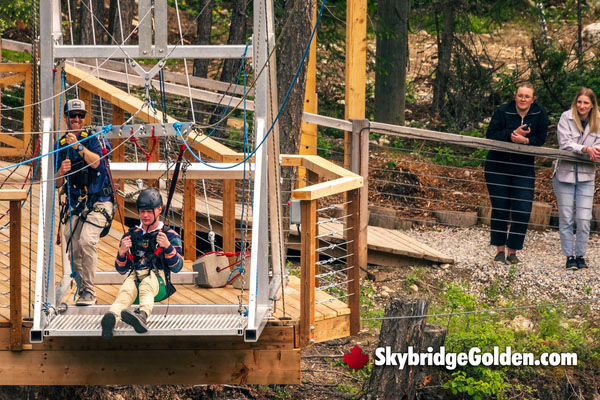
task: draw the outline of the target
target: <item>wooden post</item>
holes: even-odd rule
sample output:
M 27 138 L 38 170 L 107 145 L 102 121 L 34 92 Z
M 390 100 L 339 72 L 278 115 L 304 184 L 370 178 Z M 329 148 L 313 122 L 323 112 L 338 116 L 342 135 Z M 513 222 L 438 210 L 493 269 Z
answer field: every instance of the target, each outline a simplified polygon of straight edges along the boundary
M 304 112 L 316 114 L 317 110 L 316 73 L 316 45 L 317 41 L 315 36 L 310 45 L 308 62 L 306 74 Z M 317 139 L 318 129 L 317 125 L 304 122 L 302 122 L 302 126 L 300 140 L 299 154 L 304 155 L 317 155 Z M 297 188 L 302 188 L 307 186 L 304 180 L 306 176 L 306 170 L 303 166 L 298 168 Z M 315 4 L 313 7 L 312 26 L 314 28 L 316 20 L 317 14 L 316 0 L 313 0 Z
M 184 179 L 184 195 L 183 208 L 184 206 L 183 214 L 184 220 L 183 224 L 184 232 L 184 259 L 195 261 L 196 259 L 196 212 L 196 191 L 195 187 L 196 183 L 196 179 Z
M 352 267 L 347 272 L 347 280 L 349 281 L 347 285 L 348 299 L 348 305 L 350 309 L 350 335 L 356 335 L 360 330 L 360 262 L 363 244 L 361 239 L 362 237 L 360 226 L 360 189 L 355 189 L 348 192 L 348 202 L 347 239 L 348 243 L 347 248 L 348 257 L 347 258 L 348 267 Z
M 319 183 L 319 175 L 311 170 L 306 170 L 306 178 L 307 178 L 306 182 L 307 186 L 315 185 Z M 315 286 L 317 289 L 320 285 L 320 281 L 317 275 L 321 272 L 320 267 L 315 264 Z M 315 242 L 315 251 L 319 246 L 319 242 L 317 239 Z M 315 261 L 318 261 L 319 256 L 316 253 L 315 257 Z M 319 216 L 317 214 L 315 217 L 315 221 L 318 221 Z M 315 235 L 318 234 L 318 228 L 315 227 L 316 231 Z
M 22 350 L 22 304 L 21 281 L 21 207 L 20 200 L 11 200 L 10 203 L 10 350 Z
M 231 179 L 223 180 L 223 219 L 222 223 L 223 251 L 228 252 L 236 252 L 235 243 L 235 226 L 236 222 L 235 215 L 235 185 L 236 181 Z M 235 260 L 230 259 L 230 263 Z
M 314 329 L 315 289 L 316 236 L 316 200 L 303 200 L 301 203 L 301 290 L 300 331 L 300 347 L 305 347 L 309 345 L 313 336 Z
M 122 144 L 125 139 L 112 139 L 111 144 L 113 151 L 111 155 L 112 162 L 125 162 L 125 148 Z M 124 198 L 114 193 L 119 211 L 115 213 L 115 221 L 124 226 L 125 220 L 125 205 Z M 112 110 L 113 120 L 113 125 L 122 125 L 125 121 L 125 115 L 123 109 L 113 104 Z M 115 187 L 118 185 L 121 191 L 125 192 L 125 183 L 124 179 L 114 180 Z
M 345 86 L 345 119 L 360 118 L 365 118 L 366 80 L 366 33 L 367 11 L 367 0 L 353 0 L 347 2 L 346 37 L 346 63 Z M 344 167 L 349 170 L 350 137 L 349 133 L 345 130 L 344 151 Z
M 352 166 L 351 171 L 363 177 L 363 186 L 360 190 L 360 199 L 358 208 L 359 214 L 359 247 L 358 264 L 360 268 L 366 269 L 367 265 L 367 234 L 369 216 L 368 213 L 368 192 L 369 158 L 369 132 L 370 122 L 364 118 L 357 120 L 351 120 L 353 125 L 352 138 Z
M 23 146 L 24 150 L 27 149 L 28 144 L 31 140 L 32 120 L 32 110 L 31 106 L 32 100 L 32 96 L 31 67 L 25 72 L 24 91 L 24 99 L 23 132 L 28 132 L 23 135 Z M 25 156 L 30 158 L 34 150 L 33 145 L 29 149 Z

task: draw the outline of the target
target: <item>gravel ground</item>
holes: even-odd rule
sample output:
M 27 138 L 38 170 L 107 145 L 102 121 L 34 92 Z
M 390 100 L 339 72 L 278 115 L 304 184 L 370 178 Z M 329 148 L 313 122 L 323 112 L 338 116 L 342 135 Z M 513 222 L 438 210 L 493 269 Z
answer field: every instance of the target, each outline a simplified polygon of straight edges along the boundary
M 512 272 L 510 266 L 492 262 L 496 253 L 495 246 L 489 246 L 489 230 L 484 227 L 466 228 L 462 229 L 439 227 L 409 231 L 408 235 L 454 258 L 456 263 L 448 268 L 439 268 L 435 273 L 440 279 L 453 280 L 462 277 L 469 281 L 469 290 L 481 295 L 494 282 L 510 286 L 511 292 L 521 298 L 528 304 L 538 304 L 542 302 L 558 302 L 596 299 L 591 304 L 593 311 L 600 311 L 600 239 L 600 235 L 591 233 L 586 258 L 589 268 L 575 271 L 566 270 L 565 265 L 566 258 L 561 254 L 559 234 L 558 230 L 536 231 L 528 231 L 523 250 L 517 253 L 520 263 Z

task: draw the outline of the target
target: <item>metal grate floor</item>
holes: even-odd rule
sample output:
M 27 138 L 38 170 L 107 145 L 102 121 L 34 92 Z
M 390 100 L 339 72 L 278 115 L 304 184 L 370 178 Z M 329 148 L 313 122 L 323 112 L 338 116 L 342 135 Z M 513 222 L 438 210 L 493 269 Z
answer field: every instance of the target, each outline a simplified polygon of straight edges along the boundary
M 247 317 L 240 315 L 239 306 L 235 305 L 168 305 L 170 306 L 160 305 L 154 307 L 152 314 L 148 318 L 148 332 L 142 335 L 155 336 L 222 336 L 243 335 L 247 322 Z M 101 319 L 109 308 L 108 304 L 99 306 L 79 307 L 72 306 L 63 313 L 56 315 L 44 330 L 44 336 L 101 336 Z M 114 330 L 114 336 L 130 336 L 139 335 L 128 325 L 119 320 Z

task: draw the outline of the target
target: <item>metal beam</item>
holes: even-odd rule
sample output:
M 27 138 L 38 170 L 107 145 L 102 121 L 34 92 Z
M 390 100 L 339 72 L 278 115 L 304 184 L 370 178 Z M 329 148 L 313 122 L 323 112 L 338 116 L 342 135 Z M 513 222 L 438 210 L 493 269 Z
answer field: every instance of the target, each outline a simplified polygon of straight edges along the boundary
M 162 53 L 158 53 L 156 46 L 153 46 L 151 51 L 145 56 L 148 58 L 161 58 L 165 57 L 173 59 L 193 58 L 198 59 L 210 59 L 214 58 L 225 59 L 241 59 L 246 49 L 246 45 L 169 45 L 166 54 Z M 123 46 L 111 45 L 55 45 L 54 50 L 55 58 L 89 58 L 116 59 L 143 58 L 138 56 L 139 47 L 136 45 L 127 45 Z M 250 58 L 249 54 L 252 54 L 252 45 L 247 50 L 246 58 Z
M 242 179 L 254 173 L 254 168 L 253 164 L 249 167 L 246 163 L 245 170 L 243 164 L 237 165 L 230 163 L 207 163 L 208 165 L 197 163 L 193 163 L 185 168 L 184 179 Z M 112 162 L 110 166 L 113 179 L 157 179 L 161 177 L 169 167 L 169 175 L 171 176 L 174 170 L 172 162 L 169 166 L 163 162 L 141 163 L 126 163 L 122 162 L 116 163 Z

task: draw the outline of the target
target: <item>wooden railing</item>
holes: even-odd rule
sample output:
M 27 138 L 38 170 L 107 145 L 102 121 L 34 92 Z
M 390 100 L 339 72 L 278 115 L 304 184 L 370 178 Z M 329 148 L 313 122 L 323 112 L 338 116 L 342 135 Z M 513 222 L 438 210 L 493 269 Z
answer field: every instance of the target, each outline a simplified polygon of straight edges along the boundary
M 281 155 L 282 166 L 304 167 L 310 181 L 322 180 L 322 182 L 293 191 L 292 198 L 301 201 L 302 225 L 302 257 L 301 261 L 302 297 L 300 329 L 301 346 L 309 345 L 314 336 L 315 280 L 316 247 L 318 243 L 316 239 L 317 225 L 316 206 L 319 199 L 329 196 L 345 193 L 349 202 L 348 213 L 347 250 L 349 256 L 347 263 L 354 267 L 348 270 L 348 305 L 350 309 L 350 334 L 356 334 L 360 329 L 360 296 L 359 267 L 366 267 L 366 217 L 367 213 L 366 188 L 362 177 L 315 155 Z M 113 124 L 123 124 L 124 110 L 131 113 L 140 110 L 141 101 L 113 86 L 69 65 L 65 65 L 66 76 L 68 81 L 79 82 L 84 97 L 89 96 L 88 91 L 113 103 Z M 183 217 L 184 237 L 184 258 L 195 261 L 196 255 L 195 243 L 196 239 L 195 180 L 200 177 L 191 178 L 188 171 L 184 187 Z M 223 175 L 223 250 L 235 252 L 235 180 L 240 177 Z M 218 162 L 240 162 L 244 156 L 216 141 L 197 133 L 192 132 L 187 138 L 193 149 Z M 351 131 L 361 124 L 332 119 L 331 124 L 326 117 L 325 126 L 329 123 L 342 130 Z M 124 152 L 120 150 L 112 154 L 112 162 L 124 162 Z M 154 122 L 154 116 L 142 110 L 137 116 L 149 122 Z M 124 189 L 124 179 L 132 176 L 123 176 L 113 173 L 115 180 Z M 360 135 L 361 131 L 354 132 L 355 137 L 368 138 L 368 135 Z M 114 140 L 113 147 L 119 144 L 122 139 Z M 152 177 L 141 174 L 137 177 L 148 179 Z M 360 159 L 353 154 L 353 163 Z M 368 145 L 360 147 L 368 152 Z M 205 177 L 209 179 L 215 179 L 214 175 Z M 176 122 L 170 116 L 168 122 Z M 120 198 L 121 209 L 125 206 Z M 323 126 L 323 117 L 319 121 Z M 364 161 L 369 159 L 363 156 Z
M 0 147 L 0 156 L 6 157 L 17 156 L 24 156 L 29 142 L 30 137 L 32 116 L 31 97 L 31 91 L 32 87 L 31 80 L 31 65 L 28 63 L 0 63 L 0 73 L 10 73 L 0 77 L 0 94 L 3 88 L 23 82 L 24 82 L 24 97 L 23 120 L 23 130 L 24 134 L 20 137 L 7 134 L 0 134 L 0 142 L 8 147 Z
M 27 198 L 27 190 L 8 190 L 2 189 L 0 192 L 0 201 L 9 201 L 10 209 L 10 240 L 9 244 L 10 248 L 10 344 L 10 350 L 23 350 L 22 333 L 22 299 L 21 258 L 21 202 Z
M 313 342 L 315 331 L 315 303 L 317 250 L 318 246 L 317 209 L 318 200 L 334 195 L 347 193 L 348 206 L 346 226 L 347 258 L 347 303 L 350 310 L 350 335 L 357 334 L 360 329 L 360 272 L 361 262 L 364 258 L 362 254 L 366 252 L 366 237 L 365 232 L 361 225 L 361 217 L 362 209 L 365 204 L 361 204 L 361 193 L 364 186 L 363 178 L 318 156 L 296 156 L 284 155 L 282 165 L 302 167 L 306 169 L 309 182 L 317 182 L 323 178 L 328 180 L 292 191 L 292 200 L 301 200 L 301 299 L 300 326 L 299 330 L 301 347 L 307 346 Z

